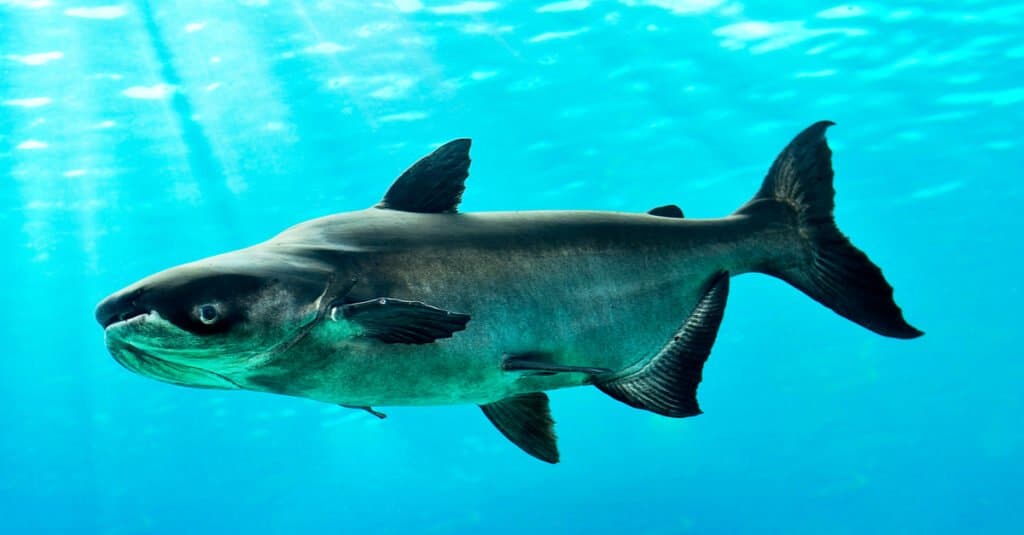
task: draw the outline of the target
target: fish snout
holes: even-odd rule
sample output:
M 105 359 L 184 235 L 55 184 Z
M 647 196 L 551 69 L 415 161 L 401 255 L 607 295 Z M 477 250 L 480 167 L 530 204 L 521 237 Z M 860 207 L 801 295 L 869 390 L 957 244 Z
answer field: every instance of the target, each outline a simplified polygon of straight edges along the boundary
M 123 290 L 107 297 L 98 304 L 95 312 L 95 316 L 100 325 L 105 329 L 111 325 L 150 312 L 140 305 L 140 299 L 145 291 L 140 288 Z

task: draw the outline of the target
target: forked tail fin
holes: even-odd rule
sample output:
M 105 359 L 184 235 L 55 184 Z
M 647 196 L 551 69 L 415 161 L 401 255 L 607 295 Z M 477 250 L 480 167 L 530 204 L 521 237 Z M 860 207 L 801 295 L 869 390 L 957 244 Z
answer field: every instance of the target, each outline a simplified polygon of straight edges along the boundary
M 765 223 L 794 225 L 801 244 L 802 257 L 790 262 L 766 264 L 757 270 L 782 279 L 837 313 L 879 334 L 897 338 L 914 338 L 924 334 L 904 320 L 901 310 L 893 300 L 893 290 L 877 266 L 841 233 L 833 219 L 834 197 L 831 152 L 825 138 L 826 129 L 835 123 L 823 121 L 812 125 L 794 138 L 773 163 L 759 191 L 737 214 L 774 220 Z

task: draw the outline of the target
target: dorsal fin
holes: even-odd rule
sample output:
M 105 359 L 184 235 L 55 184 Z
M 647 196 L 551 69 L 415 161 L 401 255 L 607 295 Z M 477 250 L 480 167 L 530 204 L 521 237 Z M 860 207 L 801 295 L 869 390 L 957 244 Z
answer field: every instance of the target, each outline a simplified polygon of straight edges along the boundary
M 464 189 L 470 163 L 469 152 L 471 139 L 456 139 L 443 145 L 408 168 L 393 184 L 377 207 L 379 208 L 422 213 L 455 213 Z
M 678 205 L 670 204 L 650 209 L 647 213 L 651 215 L 663 217 L 678 218 L 684 218 L 684 214 L 682 210 Z

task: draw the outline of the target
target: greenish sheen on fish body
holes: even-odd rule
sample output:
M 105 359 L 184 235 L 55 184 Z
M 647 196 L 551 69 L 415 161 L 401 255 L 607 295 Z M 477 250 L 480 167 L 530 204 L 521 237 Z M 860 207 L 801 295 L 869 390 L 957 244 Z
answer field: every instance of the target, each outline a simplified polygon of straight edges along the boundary
M 797 135 L 773 163 L 758 193 L 735 213 L 720 219 L 690 220 L 673 204 L 643 214 L 589 211 L 457 212 L 470 162 L 468 138 L 449 142 L 414 164 L 397 179 L 377 206 L 300 223 L 264 243 L 158 272 L 106 298 L 96 309 L 108 349 L 118 363 L 142 375 L 182 386 L 249 390 L 297 396 L 377 413 L 373 406 L 475 403 L 507 438 L 531 455 L 554 464 L 559 458 L 546 390 L 591 384 L 621 402 L 670 417 L 699 415 L 696 390 L 724 313 L 730 277 L 754 271 L 781 278 L 837 313 L 881 335 L 910 339 L 923 333 L 906 323 L 880 270 L 838 230 L 833 219 L 833 170 L 825 133 L 831 122 L 818 122 Z

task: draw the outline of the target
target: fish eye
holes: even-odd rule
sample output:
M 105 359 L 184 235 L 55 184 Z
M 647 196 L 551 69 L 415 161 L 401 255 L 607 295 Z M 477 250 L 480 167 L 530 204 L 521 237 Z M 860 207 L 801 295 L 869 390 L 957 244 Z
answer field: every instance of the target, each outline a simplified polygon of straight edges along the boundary
M 214 323 L 219 319 L 220 315 L 218 308 L 212 304 L 205 304 L 198 307 L 196 313 L 198 318 L 203 324 L 210 325 Z

